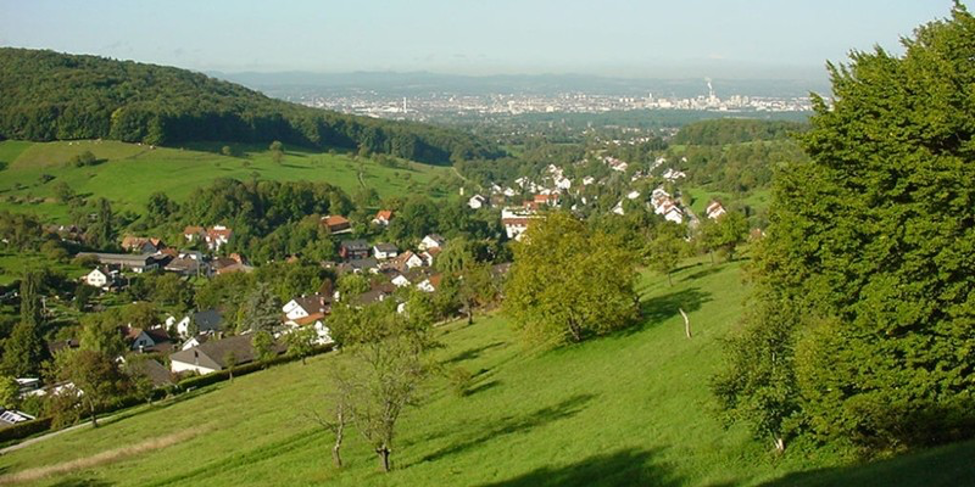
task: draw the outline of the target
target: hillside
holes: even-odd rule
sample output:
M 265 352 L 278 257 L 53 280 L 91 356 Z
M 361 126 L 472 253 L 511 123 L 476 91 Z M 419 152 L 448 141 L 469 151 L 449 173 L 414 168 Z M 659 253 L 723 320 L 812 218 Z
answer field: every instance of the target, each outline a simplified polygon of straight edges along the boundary
M 672 289 L 657 275 L 644 275 L 641 285 L 646 322 L 634 329 L 562 350 L 540 353 L 524 349 L 501 316 L 484 317 L 468 328 L 459 322 L 442 328 L 439 358 L 448 368 L 461 367 L 477 375 L 466 397 L 455 396 L 445 379 L 435 380 L 417 408 L 407 411 L 395 444 L 394 471 L 386 476 L 376 471 L 375 458 L 358 435 L 350 435 L 343 451 L 348 465 L 341 472 L 330 465 L 331 437 L 306 417 L 312 407 L 324 408 L 322 399 L 336 354 L 319 355 L 304 366 L 298 363 L 280 366 L 119 415 L 96 430 L 85 427 L 0 456 L 1 484 L 19 479 L 42 485 L 306 485 L 310 484 L 351 485 L 751 485 L 772 481 L 845 484 L 862 469 L 838 470 L 843 463 L 838 453 L 797 446 L 778 459 L 770 454 L 766 443 L 752 442 L 744 428 L 723 429 L 715 416 L 707 382 L 720 363 L 719 340 L 738 319 L 746 289 L 740 282 L 739 263 L 711 266 L 699 263 L 676 273 Z M 917 462 L 900 462 L 892 468 L 913 467 L 916 476 L 944 486 L 967 480 L 974 467 L 965 465 L 968 444 L 935 452 Z M 677 307 L 690 311 L 694 337 L 685 339 Z M 872 475 L 889 470 L 883 463 Z
M 238 156 L 230 157 L 219 154 L 220 145 L 194 144 L 195 150 L 144 146 L 111 141 L 85 141 L 34 143 L 21 141 L 0 141 L 0 209 L 33 213 L 59 220 L 67 216 L 68 206 L 55 201 L 54 188 L 59 182 L 67 183 L 76 193 L 108 198 L 120 209 L 141 213 L 151 193 L 161 190 L 176 201 L 182 201 L 196 188 L 205 186 L 215 179 L 229 177 L 244 181 L 255 174 L 262 179 L 285 181 L 326 181 L 353 195 L 362 186 L 358 174 L 362 173 L 362 185 L 376 189 L 382 198 L 420 192 L 438 196 L 426 185 L 439 176 L 450 176 L 450 168 L 422 164 L 401 162 L 401 167 L 386 167 L 369 158 L 354 159 L 348 156 L 287 147 L 281 164 L 276 164 L 266 148 L 232 143 Z M 102 162 L 92 166 L 76 167 L 69 163 L 72 157 L 89 150 Z M 42 175 L 53 177 L 45 182 Z
M 448 164 L 452 158 L 473 159 L 500 156 L 500 151 L 493 144 L 465 133 L 418 123 L 384 121 L 329 112 L 276 100 L 238 85 L 182 69 L 82 55 L 71 55 L 39 50 L 0 48 L 0 138 L 40 141 L 90 139 L 108 139 L 157 145 L 172 145 L 195 141 L 249 142 L 266 144 L 274 140 L 307 147 L 360 149 L 429 163 Z

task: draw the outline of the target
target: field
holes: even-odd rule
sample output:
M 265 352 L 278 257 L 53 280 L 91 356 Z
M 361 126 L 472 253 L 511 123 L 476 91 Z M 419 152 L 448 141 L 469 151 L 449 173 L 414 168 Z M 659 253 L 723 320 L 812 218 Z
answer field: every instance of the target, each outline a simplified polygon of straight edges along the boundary
M 255 175 L 262 179 L 286 181 L 304 180 L 329 182 L 353 194 L 363 185 L 374 188 L 384 197 L 421 193 L 442 196 L 426 187 L 435 177 L 452 174 L 450 168 L 401 161 L 403 168 L 385 167 L 370 159 L 356 159 L 344 154 L 333 154 L 288 148 L 281 164 L 274 163 L 270 153 L 264 147 L 233 145 L 236 157 L 221 156 L 219 144 L 194 144 L 184 149 L 155 147 L 111 141 L 70 141 L 42 143 L 0 141 L 0 209 L 32 212 L 53 221 L 66 221 L 67 207 L 55 201 L 53 188 L 59 181 L 67 183 L 78 194 L 105 197 L 112 201 L 114 209 L 141 212 L 150 194 L 160 190 L 179 202 L 184 199 L 195 189 L 223 176 L 243 180 Z M 88 150 L 103 162 L 93 166 L 74 167 L 70 162 L 72 157 Z M 44 182 L 44 175 L 53 176 Z
M 754 442 L 743 428 L 723 429 L 715 414 L 707 383 L 721 361 L 720 340 L 740 317 L 746 288 L 741 282 L 738 262 L 716 266 L 695 262 L 675 274 L 672 288 L 658 274 L 642 276 L 644 322 L 638 327 L 561 350 L 545 352 L 525 349 L 501 315 L 481 316 L 472 327 L 457 322 L 438 329 L 445 347 L 436 352 L 447 368 L 464 367 L 477 377 L 465 397 L 454 394 L 446 379 L 435 379 L 418 405 L 403 416 L 394 450 L 394 472 L 379 474 L 374 455 L 359 437 L 351 433 L 343 450 L 347 466 L 340 471 L 330 464 L 331 436 L 306 417 L 312 408 L 324 409 L 329 370 L 337 358 L 334 353 L 315 357 L 307 364 L 286 364 L 127 412 L 95 429 L 86 426 L 0 457 L 0 484 L 75 485 L 494 485 L 517 486 L 578 485 L 794 485 L 864 485 L 866 479 L 889 479 L 897 484 L 961 485 L 973 476 L 972 442 L 859 468 L 845 467 L 841 454 L 825 448 L 789 448 L 784 456 L 775 458 L 766 442 Z M 694 337 L 686 339 L 678 312 L 680 307 L 689 312 Z

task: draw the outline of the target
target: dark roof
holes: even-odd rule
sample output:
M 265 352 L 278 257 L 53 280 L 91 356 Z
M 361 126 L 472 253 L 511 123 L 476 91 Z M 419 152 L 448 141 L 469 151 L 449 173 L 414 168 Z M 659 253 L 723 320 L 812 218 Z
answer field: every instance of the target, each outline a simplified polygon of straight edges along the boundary
M 356 240 L 345 240 L 341 242 L 341 247 L 344 247 L 349 250 L 358 250 L 363 251 L 371 249 L 369 245 L 365 240 L 358 239 Z
M 225 359 L 230 352 L 234 354 L 236 364 L 244 364 L 254 360 L 254 351 L 252 345 L 252 335 L 245 334 L 218 340 L 210 340 L 200 345 L 171 354 L 170 360 L 179 362 L 198 365 L 212 369 L 221 370 L 226 367 Z
M 322 313 L 329 309 L 326 302 L 331 302 L 331 295 L 328 299 L 324 296 L 318 295 L 311 295 L 309 296 L 305 296 L 294 298 L 294 301 L 309 314 Z
M 390 243 L 379 243 L 375 245 L 375 248 L 381 252 L 388 253 L 393 252 L 397 252 L 399 248 L 395 245 Z
M 376 268 L 378 265 L 378 261 L 374 258 L 370 258 L 358 259 L 354 259 L 349 262 L 349 265 L 354 269 L 367 269 Z
M 130 360 L 127 364 L 127 368 L 131 373 L 148 378 L 154 387 L 162 387 L 173 384 L 172 376 L 169 370 L 157 361 L 152 359 L 144 360 Z
M 193 322 L 197 327 L 199 332 L 216 331 L 220 331 L 221 325 L 223 321 L 222 317 L 219 311 L 215 309 L 209 309 L 194 313 L 191 318 Z
M 391 294 L 379 288 L 358 295 L 353 301 L 356 304 L 365 306 L 375 302 L 378 302 L 383 300 Z

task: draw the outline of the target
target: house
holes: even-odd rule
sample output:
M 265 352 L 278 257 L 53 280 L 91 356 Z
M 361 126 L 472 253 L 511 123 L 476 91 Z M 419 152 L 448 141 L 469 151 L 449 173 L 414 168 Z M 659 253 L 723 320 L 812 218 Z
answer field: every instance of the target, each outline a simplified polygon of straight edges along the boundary
M 174 345 L 169 336 L 163 328 L 147 329 L 143 329 L 135 327 L 127 327 L 125 330 L 125 338 L 131 350 L 143 352 L 167 352 L 173 349 Z
M 323 315 L 328 314 L 330 310 L 331 296 L 315 294 L 316 295 L 298 297 L 291 300 L 282 307 L 282 311 L 288 320 L 295 320 L 318 314 Z
M 544 205 L 552 206 L 556 206 L 560 203 L 560 198 L 559 194 L 551 193 L 553 194 L 538 194 L 534 196 L 533 204 L 537 207 Z
M 332 235 L 351 233 L 352 229 L 350 221 L 342 216 L 334 215 L 324 217 L 320 220 L 320 224 L 326 227 Z
M 221 225 L 217 225 L 207 230 L 204 237 L 209 250 L 216 252 L 220 250 L 220 248 L 228 243 L 233 233 L 231 229 Z
M 183 234 L 188 243 L 192 243 L 199 239 L 203 239 L 205 235 L 205 231 L 203 227 L 197 226 L 187 226 L 184 230 Z
M 171 371 L 164 366 L 159 361 L 152 359 L 144 360 L 130 360 L 126 363 L 125 367 L 132 376 L 145 378 L 155 388 L 166 387 L 175 384 Z
M 161 261 L 150 254 L 139 254 L 141 255 L 106 253 L 83 252 L 77 254 L 77 257 L 84 258 L 93 258 L 98 260 L 102 265 L 115 266 L 125 269 L 129 269 L 137 273 L 141 273 L 158 268 Z
M 398 273 L 389 281 L 393 284 L 398 287 L 405 287 L 411 284 L 410 280 L 401 273 Z
M 285 335 L 302 328 L 311 326 L 316 331 L 316 338 L 313 343 L 320 346 L 327 345 L 334 343 L 329 327 L 324 324 L 325 315 L 320 313 L 287 322 L 285 323 L 288 327 L 284 329 L 281 335 Z
M 228 361 L 232 356 L 235 365 L 250 363 L 256 359 L 256 355 L 252 343 L 253 334 L 244 334 L 218 340 L 209 340 L 197 346 L 176 352 L 170 355 L 170 369 L 173 373 L 194 372 L 201 374 L 206 374 L 226 369 L 228 365 Z M 281 351 L 280 347 L 276 347 L 276 351 Z
M 379 210 L 372 222 L 377 225 L 388 226 L 392 218 L 392 210 Z
M 87 285 L 99 288 L 105 288 L 111 281 L 109 275 L 97 268 L 96 268 L 84 276 L 82 279 Z
M 35 417 L 26 413 L 19 411 L 0 407 L 0 429 L 4 429 L 19 423 L 36 419 Z
M 431 293 L 435 292 L 440 285 L 442 277 L 442 274 L 435 274 L 417 284 L 417 289 L 427 292 Z
M 709 203 L 706 209 L 706 216 L 711 219 L 715 220 L 726 213 L 726 210 L 720 202 L 714 200 Z
M 384 260 L 396 257 L 399 253 L 399 249 L 395 245 L 388 243 L 379 243 L 373 247 L 373 255 L 376 259 L 380 260 Z
M 406 272 L 411 269 L 425 265 L 424 264 L 424 260 L 412 251 L 406 251 L 387 263 L 387 267 L 399 270 L 401 272 Z
M 468 206 L 472 209 L 479 209 L 483 207 L 488 205 L 488 200 L 484 197 L 478 194 L 471 197 L 468 201 Z
M 434 248 L 440 248 L 445 245 L 446 241 L 443 237 L 437 234 L 428 234 L 418 245 L 418 250 L 423 251 L 421 252 Z
M 217 309 L 208 309 L 190 314 L 178 320 L 172 315 L 165 320 L 165 325 L 166 329 L 175 331 L 179 336 L 184 338 L 200 334 L 212 334 L 220 331 L 223 323 L 222 315 Z
M 370 256 L 371 248 L 369 244 L 364 240 L 358 240 L 345 240 L 340 243 L 339 255 L 347 261 L 359 259 L 364 259 Z
M 186 252 L 180 253 L 165 265 L 164 270 L 186 276 L 203 275 L 207 275 L 207 268 L 203 260 L 203 255 L 199 252 Z
M 434 265 L 434 261 L 441 250 L 439 247 L 435 247 L 421 253 L 420 256 L 424 262 L 426 266 L 430 267 Z
M 212 338 L 215 335 L 207 334 L 200 334 L 190 338 L 183 343 L 180 348 L 182 350 L 186 350 L 190 348 L 198 346 Z
M 670 168 L 668 168 L 663 174 L 663 178 L 668 181 L 674 182 L 681 178 L 685 178 L 686 176 L 685 172 L 680 171 Z
M 667 221 L 670 221 L 678 224 L 682 224 L 684 220 L 684 216 L 682 211 L 678 207 L 674 205 L 669 205 L 662 214 Z
M 507 238 L 514 240 L 520 240 L 522 235 L 528 228 L 532 220 L 538 217 L 533 210 L 503 208 L 501 216 L 501 221 L 506 231 Z
M 137 237 L 128 235 L 123 238 L 121 246 L 125 251 L 140 253 L 155 253 L 161 251 L 165 246 L 159 238 L 155 238 Z

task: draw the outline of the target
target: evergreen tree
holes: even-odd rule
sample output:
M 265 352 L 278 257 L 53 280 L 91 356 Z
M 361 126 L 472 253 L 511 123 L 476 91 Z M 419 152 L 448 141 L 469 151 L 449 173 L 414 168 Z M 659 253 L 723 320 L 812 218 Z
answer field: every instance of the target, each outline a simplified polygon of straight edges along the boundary
M 16 377 L 23 377 L 37 374 L 41 368 L 41 362 L 46 358 L 44 343 L 42 338 L 43 326 L 43 318 L 41 306 L 41 284 L 42 276 L 40 271 L 27 271 L 21 281 L 20 294 L 21 302 L 20 307 L 21 319 L 13 328 L 10 336 L 4 341 L 4 351 L 2 366 L 4 373 Z

